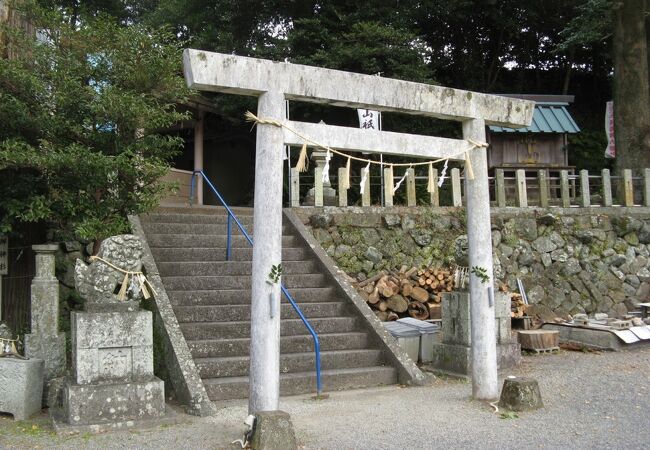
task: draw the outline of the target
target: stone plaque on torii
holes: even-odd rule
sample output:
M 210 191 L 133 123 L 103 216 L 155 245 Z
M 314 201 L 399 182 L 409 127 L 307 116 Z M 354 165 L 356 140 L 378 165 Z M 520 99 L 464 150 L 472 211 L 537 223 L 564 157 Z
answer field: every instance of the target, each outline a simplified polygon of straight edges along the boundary
M 271 314 L 270 300 L 280 302 L 279 285 L 265 282 L 272 266 L 281 262 L 283 155 L 283 145 L 303 145 L 305 135 L 311 140 L 338 150 L 358 151 L 427 158 L 446 158 L 463 160 L 467 151 L 475 175 L 472 180 L 466 178 L 468 236 L 471 266 L 483 267 L 490 279 L 487 284 L 475 276 L 470 277 L 473 397 L 477 399 L 496 399 L 498 395 L 494 308 L 489 295 L 493 292 L 492 251 L 486 149 L 469 142 L 485 142 L 485 125 L 496 125 L 517 128 L 531 124 L 534 102 L 424 84 L 294 64 L 187 49 L 184 53 L 184 72 L 188 86 L 194 89 L 258 97 L 257 118 L 283 123 L 282 127 L 262 122 L 258 124 L 256 143 L 254 205 L 255 243 L 253 250 L 251 318 L 250 387 L 249 410 L 253 412 L 278 410 L 279 400 L 280 316 Z M 285 99 L 426 116 L 462 122 L 464 140 L 460 140 L 290 121 L 285 119 Z

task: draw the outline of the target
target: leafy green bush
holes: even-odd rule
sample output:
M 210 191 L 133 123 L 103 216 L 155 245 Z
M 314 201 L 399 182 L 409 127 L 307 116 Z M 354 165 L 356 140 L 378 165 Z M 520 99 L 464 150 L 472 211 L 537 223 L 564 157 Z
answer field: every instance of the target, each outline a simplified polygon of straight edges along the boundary
M 36 37 L 17 29 L 4 29 L 4 42 L 17 57 L 0 59 L 0 222 L 0 233 L 15 232 L 21 222 L 45 221 L 79 239 L 94 240 L 129 230 L 126 215 L 140 213 L 152 209 L 170 187 L 158 181 L 168 170 L 170 158 L 182 147 L 181 139 L 168 136 L 161 131 L 187 117 L 175 108 L 189 94 L 181 76 L 181 50 L 172 36 L 163 30 L 148 29 L 140 25 L 121 26 L 116 20 L 101 16 L 72 24 L 58 11 L 44 10 L 33 6 L 22 12 L 37 29 Z

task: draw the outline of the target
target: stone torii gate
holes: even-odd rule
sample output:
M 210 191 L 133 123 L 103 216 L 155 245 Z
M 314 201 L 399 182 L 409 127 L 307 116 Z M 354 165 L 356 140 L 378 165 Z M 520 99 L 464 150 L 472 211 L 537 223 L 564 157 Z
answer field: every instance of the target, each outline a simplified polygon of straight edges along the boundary
M 485 269 L 489 278 L 488 284 L 475 276 L 470 277 L 473 397 L 477 399 L 495 399 L 498 395 L 493 289 L 492 252 L 486 148 L 473 148 L 467 139 L 485 143 L 485 125 L 496 125 L 516 128 L 530 125 L 535 103 L 526 101 L 423 84 L 320 68 L 188 49 L 184 53 L 184 72 L 188 86 L 195 89 L 258 97 L 257 117 L 282 122 L 286 127 L 260 123 L 257 130 L 256 146 L 254 206 L 254 240 L 252 276 L 250 388 L 249 411 L 254 412 L 278 410 L 279 401 L 280 316 L 270 312 L 279 310 L 280 293 L 279 285 L 266 283 L 272 266 L 281 262 L 283 155 L 283 145 L 301 145 L 305 142 L 290 130 L 338 150 L 359 151 L 431 158 L 465 159 L 464 152 L 468 151 L 474 174 L 474 180 L 466 179 L 467 215 L 470 266 L 477 266 Z M 419 115 L 462 122 L 464 140 L 460 140 L 315 124 L 285 120 L 285 99 Z

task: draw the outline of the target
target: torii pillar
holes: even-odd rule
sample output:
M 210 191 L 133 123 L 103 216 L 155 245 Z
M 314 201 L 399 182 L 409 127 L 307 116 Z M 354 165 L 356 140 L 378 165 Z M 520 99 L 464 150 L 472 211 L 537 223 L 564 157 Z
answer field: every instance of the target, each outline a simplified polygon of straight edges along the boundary
M 484 269 L 489 277 L 486 283 L 474 276 L 470 277 L 473 397 L 480 400 L 495 399 L 498 394 L 494 316 L 491 231 L 486 149 L 474 145 L 469 141 L 485 142 L 485 124 L 515 127 L 528 126 L 532 120 L 534 102 L 403 81 L 279 62 L 193 50 L 184 50 L 184 72 L 189 87 L 202 90 L 240 94 L 258 97 L 258 118 L 276 120 L 276 125 L 258 123 L 255 174 L 254 211 L 255 243 L 253 253 L 251 321 L 250 412 L 277 410 L 279 405 L 280 292 L 279 285 L 267 281 L 272 266 L 281 263 L 282 215 L 282 145 L 303 145 L 305 137 L 334 149 L 356 152 L 381 153 L 432 159 L 443 158 L 463 161 L 468 151 L 475 179 L 466 181 L 470 264 Z M 286 99 L 413 114 L 463 122 L 463 140 L 350 128 L 285 120 L 284 107 Z

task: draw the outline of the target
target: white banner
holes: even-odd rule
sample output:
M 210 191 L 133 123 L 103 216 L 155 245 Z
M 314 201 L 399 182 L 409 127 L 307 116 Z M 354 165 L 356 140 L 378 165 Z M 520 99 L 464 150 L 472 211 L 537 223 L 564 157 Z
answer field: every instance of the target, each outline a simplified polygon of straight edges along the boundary
M 381 112 L 367 109 L 357 109 L 358 113 L 360 128 L 365 129 L 381 130 L 380 122 L 381 120 Z
M 606 102 L 605 127 L 608 143 L 605 152 L 605 157 L 610 158 L 615 158 L 616 156 L 615 136 L 614 121 L 614 108 L 613 101 Z

